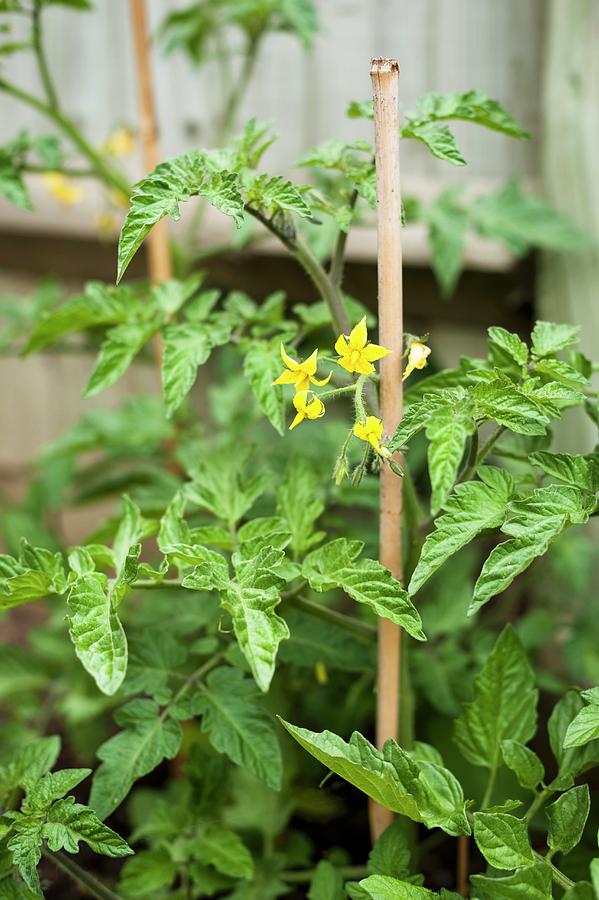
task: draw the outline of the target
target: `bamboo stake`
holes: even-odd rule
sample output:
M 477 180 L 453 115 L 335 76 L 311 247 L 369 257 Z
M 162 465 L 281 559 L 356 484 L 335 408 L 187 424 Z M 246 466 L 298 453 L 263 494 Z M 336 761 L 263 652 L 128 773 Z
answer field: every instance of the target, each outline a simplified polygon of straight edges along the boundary
M 381 412 L 385 433 L 393 434 L 403 414 L 402 358 L 403 348 L 403 321 L 400 176 L 399 151 L 399 64 L 395 59 L 372 59 L 371 76 L 373 89 L 378 221 L 378 286 L 379 342 L 392 352 L 381 361 L 380 375 Z M 378 748 L 389 738 L 397 739 L 399 723 L 401 633 L 399 627 L 386 619 L 380 619 L 378 633 L 378 659 L 376 739 Z M 393 473 L 388 466 L 383 466 L 381 473 L 380 504 L 380 561 L 398 579 L 402 579 L 402 479 Z M 373 841 L 391 823 L 393 816 L 389 810 L 372 802 L 369 809 L 370 825 Z
M 458 852 L 457 865 L 457 892 L 464 897 L 468 897 L 469 863 L 469 839 L 467 835 L 460 835 L 457 839 L 457 848 Z
M 143 148 L 144 166 L 147 172 L 153 172 L 159 161 L 157 118 L 151 71 L 150 46 L 150 37 L 148 27 L 145 0 L 130 0 L 130 8 L 138 89 L 138 97 L 140 117 L 140 134 Z M 166 218 L 153 227 L 147 238 L 148 272 L 151 282 L 158 284 L 168 280 L 172 277 L 172 263 Z

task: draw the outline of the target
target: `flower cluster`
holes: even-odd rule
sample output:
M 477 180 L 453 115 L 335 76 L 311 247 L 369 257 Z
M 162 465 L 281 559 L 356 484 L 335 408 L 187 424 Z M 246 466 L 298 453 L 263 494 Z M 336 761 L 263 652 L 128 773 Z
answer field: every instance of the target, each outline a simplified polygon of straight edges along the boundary
M 356 410 L 356 420 L 341 453 L 343 457 L 348 442 L 352 435 L 364 442 L 381 458 L 391 462 L 391 451 L 381 442 L 383 438 L 383 421 L 376 416 L 367 414 L 362 397 L 365 381 L 376 372 L 374 363 L 392 352 L 383 346 L 368 341 L 367 318 L 363 317 L 348 335 L 340 334 L 334 346 L 339 358 L 333 361 L 346 371 L 359 377 L 355 382 L 324 392 L 319 397 L 310 386 L 323 387 L 331 382 L 332 372 L 322 379 L 317 378 L 319 350 L 315 350 L 304 361 L 298 361 L 288 354 L 283 344 L 280 345 L 280 352 L 285 368 L 272 385 L 293 385 L 295 389 L 293 404 L 296 414 L 290 426 L 291 431 L 305 419 L 312 420 L 321 418 L 326 411 L 323 399 L 353 390 Z M 405 354 L 407 363 L 403 377 L 404 381 L 416 369 L 425 368 L 430 351 L 425 339 L 408 336 Z M 340 470 L 345 474 L 347 470 L 344 464 Z

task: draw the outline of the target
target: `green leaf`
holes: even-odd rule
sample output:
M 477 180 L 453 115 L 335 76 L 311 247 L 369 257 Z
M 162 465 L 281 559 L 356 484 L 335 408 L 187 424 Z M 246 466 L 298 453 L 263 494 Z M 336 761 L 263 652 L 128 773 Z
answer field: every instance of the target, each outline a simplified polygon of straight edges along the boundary
M 432 266 L 443 296 L 447 298 L 452 294 L 463 267 L 468 219 L 467 211 L 458 203 L 457 190 L 453 188 L 439 194 L 430 205 L 423 210 L 422 216 L 428 227 L 428 234 Z
M 549 718 L 548 725 L 548 731 L 551 748 L 558 763 L 558 775 L 550 787 L 562 790 L 572 785 L 573 778 L 595 765 L 599 762 L 599 740 L 593 740 L 589 743 L 579 747 L 565 747 L 566 736 L 570 725 L 584 707 L 580 694 L 576 691 L 570 689 L 561 699 L 554 708 Z
M 443 505 L 445 513 L 435 520 L 435 530 L 428 535 L 423 546 L 419 560 L 410 582 L 408 590 L 410 595 L 415 594 L 430 577 L 455 553 L 486 529 L 499 527 L 504 519 L 506 506 L 513 491 L 513 478 L 504 470 L 489 466 L 482 466 L 476 471 L 482 481 L 475 481 L 458 484 Z
M 515 334 L 508 331 L 502 327 L 493 326 L 488 329 L 489 337 L 491 341 L 505 352 L 519 366 L 524 366 L 528 364 L 529 353 L 527 345 Z
M 475 586 L 473 598 L 469 611 L 470 616 L 491 598 L 505 590 L 518 574 L 522 572 L 538 557 L 544 554 L 553 540 L 566 528 L 574 524 L 582 524 L 587 521 L 596 504 L 594 497 L 567 485 L 550 485 L 533 491 L 523 499 L 513 501 L 508 504 L 506 519 L 501 530 L 512 538 L 495 546 L 485 562 Z
M 388 876 L 375 874 L 360 881 L 359 885 L 369 900 L 428 900 L 439 895 L 426 888 Z
M 123 573 L 132 547 L 138 543 L 143 535 L 142 520 L 141 512 L 137 504 L 133 502 L 129 496 L 125 494 L 122 499 L 122 514 L 113 543 L 114 566 L 116 570 L 117 576 Z
M 91 774 L 91 769 L 85 768 L 61 770 L 44 775 L 28 792 L 26 799 L 23 804 L 23 811 L 28 813 L 46 810 L 52 802 L 61 798 Z
M 324 538 L 324 533 L 313 529 L 316 521 L 324 510 L 323 493 L 320 482 L 307 462 L 300 458 L 294 458 L 289 463 L 284 480 L 279 487 L 277 509 L 278 514 L 286 519 L 292 534 L 291 547 L 296 557 L 301 557 Z
M 520 640 L 511 626 L 507 624 L 501 633 L 483 668 L 474 681 L 474 698 L 472 702 L 464 705 L 462 714 L 455 724 L 455 738 L 461 752 L 470 763 L 496 770 L 501 758 L 500 745 L 503 740 L 510 739 L 526 743 L 535 733 L 537 716 L 536 709 L 538 693 L 534 686 L 534 674 Z
M 572 788 L 560 796 L 556 801 L 546 808 L 545 812 L 549 825 L 547 843 L 552 850 L 567 854 L 578 844 L 582 837 L 590 809 L 590 797 L 588 784 L 583 784 Z
M 563 900 L 596 900 L 597 895 L 594 890 L 592 885 L 588 882 L 582 880 L 570 888 L 564 893 Z
M 234 526 L 251 508 L 270 482 L 269 476 L 263 472 L 255 473 L 255 467 L 251 474 L 246 471 L 249 449 L 240 447 L 236 453 L 217 453 L 199 460 L 193 469 L 193 481 L 185 485 L 185 493 L 188 499 L 202 508 L 210 511 L 230 527 Z
M 237 834 L 229 830 L 212 824 L 193 842 L 192 849 L 193 856 L 198 859 L 201 863 L 214 866 L 219 872 L 234 878 L 251 879 L 254 873 L 254 863 L 250 852 Z
M 181 741 L 181 727 L 179 723 L 161 715 L 158 704 L 148 699 L 136 699 L 123 706 L 115 715 L 118 724 L 125 726 L 125 730 L 118 733 L 102 744 L 96 753 L 102 762 L 94 774 L 89 803 L 102 820 L 115 810 L 127 795 L 133 783 L 138 779 L 152 771 L 164 758 L 171 759 L 177 755 Z
M 126 371 L 135 357 L 154 333 L 156 328 L 143 322 L 118 325 L 109 331 L 101 347 L 98 358 L 83 393 L 84 398 L 92 397 L 114 384 Z
M 531 337 L 533 353 L 538 357 L 542 357 L 550 355 L 579 342 L 580 330 L 580 326 L 564 324 L 557 324 L 539 320 L 535 324 Z
M 439 827 L 452 835 L 469 833 L 470 829 L 465 815 L 463 792 L 458 782 L 448 770 L 434 763 L 412 758 L 392 740 L 387 741 L 382 750 L 377 750 L 358 732 L 353 733 L 348 744 L 328 730 L 318 734 L 280 720 L 287 730 L 303 748 L 327 767 L 388 809 L 406 816 L 414 821 L 424 822 L 429 827 Z
M 124 324 L 143 312 L 144 307 L 132 289 L 127 286 L 116 287 L 93 281 L 86 283 L 83 293 L 70 298 L 57 309 L 46 311 L 38 321 L 24 351 L 25 355 L 44 348 L 69 333 L 103 325 Z
M 37 871 L 37 866 L 41 858 L 42 834 L 42 824 L 41 819 L 26 817 L 18 813 L 19 817 L 13 822 L 11 834 L 6 845 L 13 862 L 26 885 L 33 891 L 36 897 L 43 898 Z
M 29 792 L 42 776 L 49 772 L 55 764 L 60 752 L 61 742 L 58 735 L 39 738 L 32 741 L 19 750 L 6 766 L 0 768 L 0 795 L 5 796 L 15 788 L 22 787 Z
M 166 848 L 161 847 L 156 849 L 137 851 L 132 859 L 126 861 L 120 873 L 118 888 L 125 897 L 139 897 L 146 898 L 151 893 L 170 887 L 175 878 L 177 871 L 175 864 Z
M 540 468 L 551 477 L 566 484 L 594 493 L 599 490 L 599 462 L 596 457 L 590 456 L 574 455 L 562 453 L 552 453 L 545 451 L 537 451 L 529 455 L 529 459 L 532 464 Z
M 193 323 L 185 323 L 166 327 L 163 332 L 163 355 L 161 371 L 165 408 L 169 419 L 179 407 L 193 386 L 197 375 L 197 369 L 208 360 L 213 345 L 210 339 L 209 326 Z
M 460 387 L 455 390 L 426 394 L 420 399 L 410 404 L 405 413 L 389 444 L 390 450 L 400 450 L 416 434 L 421 430 L 426 427 L 439 410 L 443 409 L 449 402 L 459 403 L 467 398 L 467 392 Z
M 387 827 L 374 844 L 368 858 L 368 870 L 370 874 L 386 875 L 398 878 L 407 877 L 410 873 L 410 866 L 411 854 L 409 840 L 404 824 L 400 820 L 396 820 Z
M 486 94 L 476 91 L 470 91 L 463 93 L 450 93 L 442 95 L 437 93 L 427 93 L 418 99 L 418 115 L 431 121 L 446 120 L 465 120 L 519 139 L 528 138 L 528 133 L 521 128 L 498 102 L 490 98 Z
M 328 860 L 321 860 L 316 867 L 310 885 L 307 896 L 309 900 L 344 900 L 345 895 L 343 888 L 343 879 L 341 875 Z
M 482 382 L 474 388 L 473 395 L 477 408 L 478 416 L 491 419 L 514 432 L 526 435 L 540 435 L 546 433 L 546 427 L 551 418 L 550 412 L 543 403 L 524 393 L 504 375 L 488 382 Z
M 436 410 L 435 414 L 427 424 L 426 433 L 429 440 L 428 455 L 428 469 L 432 488 L 431 511 L 434 516 L 447 499 L 457 478 L 459 466 L 463 456 L 466 440 L 475 430 L 471 406 L 463 401 L 456 404 L 449 402 Z
M 360 542 L 339 538 L 308 554 L 304 561 L 302 572 L 314 589 L 320 592 L 339 587 L 353 599 L 369 607 L 379 616 L 386 618 L 403 627 L 413 637 L 419 640 L 425 640 L 420 617 L 405 591 L 389 570 L 376 561 L 367 559 L 355 560 L 362 547 Z
M 401 130 L 401 137 L 415 140 L 421 142 L 429 149 L 433 156 L 456 165 L 465 165 L 466 163 L 460 152 L 453 135 L 449 128 L 444 126 L 440 127 L 431 122 L 408 120 Z
M 279 434 L 283 436 L 285 429 L 285 404 L 282 388 L 272 384 L 280 373 L 280 364 L 275 350 L 268 342 L 256 341 L 251 344 L 244 358 L 244 374 L 249 383 L 262 411 Z
M 136 184 L 131 197 L 131 207 L 125 219 L 119 240 L 117 281 L 120 281 L 128 265 L 152 227 L 168 214 L 174 221 L 180 218 L 179 204 L 196 196 L 202 196 L 223 213 L 232 217 L 239 228 L 244 223 L 244 201 L 239 189 L 239 176 L 233 172 L 210 171 L 206 155 L 199 151 L 192 151 L 162 163 L 149 175 Z
M 565 218 L 536 198 L 523 194 L 521 187 L 517 180 L 512 179 L 495 194 L 478 196 L 470 208 L 470 219 L 475 228 L 485 237 L 504 241 L 512 251 L 521 255 L 532 247 L 559 250 L 578 250 L 585 244 L 585 236 Z
M 259 695 L 253 682 L 236 669 L 222 667 L 212 671 L 207 677 L 194 701 L 197 714 L 202 715 L 202 729 L 207 733 L 211 743 L 218 752 L 224 753 L 236 764 L 246 768 L 260 780 L 275 790 L 280 789 L 282 776 L 282 758 L 273 722 L 259 702 Z
M 174 673 L 178 673 L 186 658 L 187 652 L 184 646 L 171 635 L 161 630 L 147 631 L 137 636 L 130 646 L 129 655 L 129 662 L 125 684 L 125 689 L 130 693 L 144 693 L 159 701 L 170 699 L 170 691 L 167 687 L 170 676 Z
M 593 740 L 599 738 L 599 705 L 591 704 L 581 709 L 569 725 L 565 736 L 564 747 L 569 748 L 583 746 Z
M 221 604 L 231 615 L 234 631 L 239 645 L 249 665 L 257 684 L 263 692 L 267 691 L 275 671 L 276 655 L 280 642 L 289 637 L 289 630 L 285 621 L 273 611 L 281 600 L 280 594 L 275 586 L 264 587 L 260 582 L 261 570 L 257 570 L 254 574 L 257 581 L 246 584 L 231 582 L 221 598 Z
M 551 871 L 545 863 L 540 863 L 520 869 L 512 875 L 500 878 L 496 878 L 480 875 L 471 875 L 471 881 L 474 888 L 474 893 L 478 900 L 547 900 L 552 897 L 551 884 L 552 880 Z
M 543 764 L 535 753 L 517 740 L 507 739 L 501 742 L 501 750 L 504 762 L 515 774 L 521 786 L 528 789 L 533 789 L 544 780 L 545 772 Z
M 4 197 L 11 203 L 19 208 L 27 210 L 32 210 L 32 204 L 29 192 L 26 186 L 19 168 L 13 161 L 10 154 L 3 149 L 0 149 L 0 196 Z
M 91 573 L 76 578 L 68 594 L 68 605 L 71 614 L 68 618 L 69 632 L 77 655 L 84 667 L 94 679 L 99 689 L 105 694 L 112 695 L 118 690 L 125 676 L 127 667 L 127 640 L 122 625 L 107 593 L 107 577 L 100 573 Z
M 506 814 L 477 812 L 474 816 L 474 836 L 478 847 L 488 863 L 496 869 L 508 870 L 526 866 L 534 862 L 534 855 L 529 841 L 527 823 L 522 819 Z
M 374 117 L 373 101 L 370 99 L 363 102 L 356 101 L 354 100 L 350 102 L 346 112 L 347 118 L 358 118 L 373 119 Z
M 285 610 L 284 615 L 290 630 L 290 639 L 280 645 L 279 660 L 306 668 L 313 668 L 319 663 L 329 668 L 350 672 L 370 672 L 374 663 L 372 645 L 341 627 L 318 619 L 313 615 L 304 613 L 299 610 Z
M 51 850 L 56 851 L 63 849 L 72 854 L 79 853 L 79 842 L 83 841 L 96 853 L 111 857 L 123 857 L 133 853 L 127 842 L 112 830 L 101 822 L 91 809 L 74 801 L 74 798 L 70 797 L 63 800 L 58 800 L 51 808 L 44 823 L 42 832 Z
M 312 217 L 312 211 L 295 185 L 281 176 L 270 177 L 266 174 L 258 175 L 252 174 L 244 179 L 244 187 L 247 193 L 247 201 L 250 206 L 263 209 L 271 216 L 280 210 L 287 210 L 296 213 L 302 217 L 308 218 Z

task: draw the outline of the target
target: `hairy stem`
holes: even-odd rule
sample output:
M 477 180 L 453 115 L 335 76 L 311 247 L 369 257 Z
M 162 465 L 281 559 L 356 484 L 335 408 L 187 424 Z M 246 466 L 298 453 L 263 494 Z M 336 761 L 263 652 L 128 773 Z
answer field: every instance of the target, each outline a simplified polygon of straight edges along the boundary
M 55 852 L 44 846 L 42 850 L 43 855 L 50 860 L 70 877 L 79 887 L 83 888 L 84 892 L 100 900 L 121 900 L 120 896 L 111 890 L 62 851 Z
M 349 227 L 347 231 L 340 229 L 333 249 L 329 271 L 329 276 L 331 280 L 337 287 L 341 286 L 343 279 L 346 246 L 349 232 Z M 351 212 L 353 213 L 355 207 L 359 196 L 357 189 L 354 189 L 350 197 L 348 205 Z
M 300 596 L 289 598 L 289 603 L 298 609 L 332 624 L 336 625 L 370 643 L 375 640 L 376 630 L 372 625 L 344 614 L 338 611 L 317 603 Z
M 527 811 L 524 817 L 526 822 L 531 822 L 538 811 L 553 794 L 555 792 L 545 787 L 543 790 L 536 794 Z

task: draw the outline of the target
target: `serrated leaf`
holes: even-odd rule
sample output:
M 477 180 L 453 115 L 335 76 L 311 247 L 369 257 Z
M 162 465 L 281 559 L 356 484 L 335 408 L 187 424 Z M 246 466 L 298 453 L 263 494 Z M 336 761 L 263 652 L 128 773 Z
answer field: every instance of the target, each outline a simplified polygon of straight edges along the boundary
M 156 327 L 142 322 L 119 325 L 109 330 L 100 350 L 98 358 L 83 393 L 84 398 L 92 397 L 114 384 L 126 371 L 135 357 L 155 332 Z
M 469 91 L 464 93 L 450 93 L 446 94 L 428 93 L 418 99 L 418 115 L 431 121 L 446 120 L 465 120 L 516 138 L 524 139 L 530 136 L 513 119 L 499 103 L 480 91 Z
M 290 461 L 284 479 L 279 488 L 278 492 L 277 513 L 287 521 L 292 535 L 291 546 L 295 557 L 301 557 L 323 538 L 324 534 L 315 530 L 316 521 L 324 510 L 323 491 L 320 482 L 306 461 L 300 458 L 295 458 Z
M 544 780 L 545 772 L 543 763 L 533 751 L 517 740 L 507 739 L 501 742 L 501 750 L 504 762 L 515 774 L 521 786 L 528 789 L 533 789 Z
M 267 691 L 274 674 L 277 650 L 281 641 L 289 637 L 289 630 L 286 622 L 274 612 L 275 608 L 280 602 L 281 598 L 276 587 L 253 587 L 231 582 L 221 599 L 222 606 L 231 614 L 234 632 L 239 645 L 250 667 L 257 684 L 263 692 Z
M 574 690 L 569 690 L 554 707 L 548 721 L 548 732 L 551 749 L 558 763 L 558 776 L 550 786 L 563 790 L 571 786 L 575 777 L 595 765 L 599 762 L 599 740 L 594 740 L 582 747 L 565 747 L 565 739 L 570 724 L 584 707 L 580 694 Z
M 426 888 L 388 876 L 375 874 L 367 877 L 359 882 L 360 889 L 364 891 L 363 896 L 369 900 L 429 900 L 440 895 Z M 451 893 L 445 896 L 451 897 Z
M 470 833 L 470 829 L 465 815 L 463 793 L 459 784 L 449 771 L 433 763 L 413 759 L 392 740 L 387 741 L 381 751 L 375 749 L 359 732 L 354 732 L 348 744 L 328 730 L 318 734 L 280 720 L 287 730 L 303 748 L 327 767 L 388 809 L 406 816 L 414 821 L 424 822 L 429 827 L 438 826 L 451 835 Z
M 512 538 L 495 547 L 485 562 L 475 586 L 469 615 L 474 613 L 491 598 L 506 589 L 518 574 L 524 571 L 538 557 L 544 554 L 553 540 L 569 526 L 586 522 L 596 505 L 594 497 L 567 485 L 552 485 L 535 490 L 523 499 L 509 502 L 506 518 L 501 530 Z
M 91 573 L 76 578 L 70 590 L 67 603 L 71 614 L 68 618 L 70 638 L 75 646 L 75 651 L 83 666 L 94 679 L 99 689 L 105 694 L 112 695 L 118 690 L 125 676 L 127 667 L 127 641 L 125 633 L 107 592 L 107 577 L 100 573 Z
M 117 283 L 121 279 L 132 258 L 153 226 L 168 214 L 174 221 L 180 218 L 179 204 L 197 196 L 205 197 L 210 203 L 222 212 L 232 217 L 239 228 L 244 223 L 244 201 L 239 189 L 239 175 L 234 172 L 210 171 L 206 155 L 200 151 L 192 151 L 162 163 L 150 174 L 135 185 L 131 198 L 131 207 L 124 221 L 119 241 Z
M 20 749 L 6 766 L 0 768 L 0 794 L 4 796 L 15 788 L 21 786 L 28 791 L 32 789 L 38 780 L 54 766 L 60 752 L 61 743 L 59 735 L 37 738 Z
M 474 836 L 478 847 L 488 863 L 495 868 L 499 869 L 508 870 L 526 866 L 534 862 L 534 855 L 529 841 L 527 824 L 524 820 L 508 814 L 477 812 L 474 816 Z
M 459 166 L 467 164 L 462 156 L 458 147 L 454 136 L 447 126 L 439 126 L 429 121 L 408 120 L 401 130 L 401 137 L 415 140 L 424 144 L 435 157 Z
M 564 749 L 583 746 L 591 741 L 599 738 L 599 705 L 593 703 L 583 707 L 576 715 L 570 723 L 567 729 L 564 740 Z
M 79 853 L 79 842 L 83 841 L 96 853 L 106 856 L 119 858 L 134 853 L 126 841 L 99 820 L 92 810 L 81 804 L 74 802 L 74 797 L 56 801 L 49 811 L 42 832 L 51 850 L 56 851 L 63 849 L 72 854 Z
M 152 771 L 164 758 L 173 759 L 180 748 L 182 731 L 179 723 L 161 715 L 158 704 L 148 699 L 138 699 L 130 702 L 115 714 L 118 723 L 126 727 L 100 746 L 96 754 L 103 761 L 94 774 L 90 798 L 90 805 L 102 820 L 115 810 L 127 795 L 133 783 L 138 779 Z
M 432 266 L 443 296 L 448 297 L 452 294 L 463 267 L 468 221 L 467 211 L 458 202 L 456 190 L 450 189 L 439 194 L 430 205 L 423 210 L 422 217 L 427 224 Z
M 155 849 L 137 851 L 132 859 L 126 861 L 120 873 L 118 888 L 125 897 L 139 897 L 144 898 L 153 892 L 169 887 L 175 879 L 177 868 L 167 849 L 162 847 Z
M 426 394 L 409 405 L 389 444 L 390 450 L 400 450 L 416 434 L 427 426 L 437 412 L 445 406 L 447 402 L 464 400 L 467 396 L 466 391 L 458 387 L 456 391 Z
M 528 363 L 529 353 L 527 345 L 515 334 L 508 331 L 501 327 L 493 326 L 488 329 L 489 337 L 491 341 L 508 354 L 515 363 L 519 366 L 524 366 Z
M 18 818 L 13 822 L 11 834 L 6 845 L 14 864 L 17 868 L 21 877 L 25 883 L 34 893 L 38 897 L 43 898 L 37 871 L 37 866 L 41 858 L 42 834 L 42 823 L 40 819 L 27 817 L 20 814 Z
M 512 875 L 500 878 L 496 878 L 480 875 L 470 876 L 476 897 L 480 900 L 547 900 L 552 897 L 551 885 L 552 881 L 551 871 L 547 865 L 542 863 L 520 869 Z
M 203 717 L 201 725 L 216 750 L 227 755 L 235 763 L 246 768 L 268 786 L 276 790 L 280 789 L 282 774 L 282 758 L 273 722 L 259 702 L 259 694 L 253 682 L 236 669 L 220 667 L 209 674 L 194 700 L 196 712 Z
M 422 586 L 453 554 L 466 545 L 485 529 L 500 527 L 504 519 L 506 506 L 513 490 L 513 479 L 506 471 L 490 466 L 481 466 L 476 472 L 482 480 L 458 484 L 443 505 L 445 513 L 436 519 L 434 531 L 427 536 L 417 565 L 413 573 L 408 589 L 410 595 L 415 594 Z
M 213 346 L 210 339 L 208 326 L 192 323 L 169 325 L 163 332 L 163 353 L 161 373 L 166 416 L 171 418 L 191 389 L 196 379 L 198 367 L 202 365 L 208 360 Z
M 536 708 L 538 693 L 534 686 L 535 678 L 522 644 L 511 626 L 507 625 L 501 633 L 483 668 L 474 681 L 474 698 L 472 702 L 464 705 L 462 714 L 455 724 L 455 739 L 462 753 L 470 763 L 496 770 L 501 758 L 500 751 L 501 742 L 507 738 L 525 743 L 535 734 L 537 717 Z
M 555 353 L 579 342 L 580 326 L 564 324 L 557 324 L 539 320 L 535 324 L 531 336 L 533 353 L 539 357 L 543 357 Z
M 219 872 L 234 878 L 251 879 L 254 872 L 254 865 L 251 853 L 238 835 L 231 831 L 215 825 L 211 825 L 193 842 L 192 849 L 193 856 L 198 859 L 201 863 L 214 866 Z
M 292 182 L 280 176 L 270 177 L 265 174 L 248 176 L 244 182 L 244 187 L 247 193 L 247 200 L 250 206 L 265 209 L 271 216 L 279 210 L 286 210 L 294 212 L 303 217 L 308 218 L 312 217 L 312 212 L 299 190 Z
M 464 452 L 466 440 L 475 430 L 471 405 L 462 401 L 454 404 L 449 402 L 438 408 L 426 427 L 426 434 L 429 440 L 428 455 L 428 470 L 432 488 L 431 505 L 431 512 L 434 516 L 446 500 L 457 478 L 458 471 Z
M 11 203 L 19 208 L 27 210 L 33 210 L 31 199 L 20 170 L 14 163 L 9 154 L 0 149 L 0 196 L 4 197 Z
M 599 490 L 599 461 L 596 457 L 561 453 L 551 453 L 547 451 L 536 451 L 529 455 L 529 459 L 532 464 L 540 468 L 551 477 L 566 484 L 594 493 Z
M 549 824 L 547 843 L 552 850 L 567 854 L 580 842 L 590 810 L 590 797 L 588 784 L 583 784 L 572 788 L 560 796 L 556 801 L 546 808 L 545 814 Z
M 144 693 L 160 700 L 168 694 L 167 685 L 172 674 L 178 672 L 185 661 L 187 654 L 186 648 L 170 634 L 161 630 L 147 631 L 135 637 L 129 648 L 129 661 L 125 685 L 125 689 L 131 693 Z
M 409 840 L 404 824 L 399 819 L 390 824 L 375 842 L 368 857 L 368 870 L 370 874 L 388 875 L 397 878 L 407 877 L 410 873 L 410 867 L 411 853 Z
M 361 542 L 339 538 L 312 552 L 305 558 L 302 572 L 314 589 L 320 592 L 339 587 L 353 599 L 369 607 L 378 615 L 401 625 L 413 637 L 419 640 L 425 640 L 420 617 L 400 583 L 392 576 L 391 572 L 375 560 L 356 558 L 362 548 Z
M 91 774 L 91 769 L 85 768 L 61 770 L 44 775 L 29 791 L 23 805 L 23 811 L 28 812 L 42 811 L 48 808 L 52 802 L 61 798 Z
M 526 435 L 540 435 L 546 433 L 547 425 L 551 419 L 551 411 L 541 402 L 526 394 L 510 381 L 506 376 L 479 383 L 473 390 L 473 397 L 476 403 L 478 416 L 491 419 L 514 432 Z
M 257 341 L 252 343 L 244 358 L 244 375 L 248 380 L 261 409 L 275 429 L 282 436 L 285 431 L 285 404 L 282 388 L 272 384 L 279 374 L 280 367 L 275 350 L 266 342 Z

